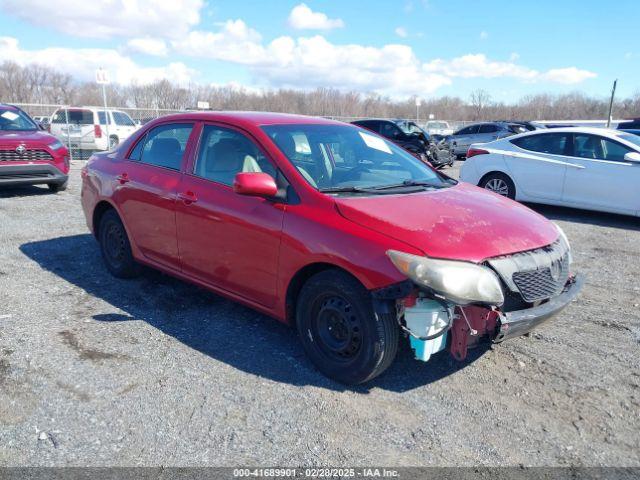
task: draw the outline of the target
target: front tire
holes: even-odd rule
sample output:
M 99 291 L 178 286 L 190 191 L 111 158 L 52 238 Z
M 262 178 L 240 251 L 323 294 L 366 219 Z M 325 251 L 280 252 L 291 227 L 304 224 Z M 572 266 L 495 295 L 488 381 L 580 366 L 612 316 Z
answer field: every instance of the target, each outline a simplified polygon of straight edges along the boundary
M 499 172 L 494 172 L 485 176 L 480 182 L 479 186 L 493 192 L 511 199 L 515 199 L 516 193 L 515 185 L 509 176 Z
M 55 193 L 59 192 L 64 191 L 67 189 L 68 185 L 68 180 L 67 180 L 62 183 L 53 183 L 47 184 L 48 187 L 51 192 Z
M 354 278 L 342 271 L 331 269 L 319 273 L 310 278 L 301 290 L 297 303 L 296 324 L 304 350 L 317 369 L 328 377 L 345 384 L 360 384 L 372 379 L 386 370 L 394 360 L 398 349 L 399 330 L 394 313 L 380 314 L 374 312 L 372 299 L 368 291 Z
M 112 275 L 118 278 L 132 278 L 136 276 L 140 273 L 140 266 L 134 259 L 127 233 L 116 211 L 112 209 L 104 213 L 99 224 L 99 240 L 101 252 L 104 261 L 107 268 Z

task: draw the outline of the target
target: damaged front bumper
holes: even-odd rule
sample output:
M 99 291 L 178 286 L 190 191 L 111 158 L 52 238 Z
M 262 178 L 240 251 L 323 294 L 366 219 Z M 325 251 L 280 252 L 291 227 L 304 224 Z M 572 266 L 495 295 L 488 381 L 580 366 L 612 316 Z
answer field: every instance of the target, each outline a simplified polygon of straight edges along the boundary
M 443 301 L 417 296 L 414 289 L 410 295 L 406 296 L 408 288 L 406 284 L 399 284 L 397 292 L 387 289 L 378 291 L 384 297 L 395 296 L 398 307 L 398 319 L 400 326 L 408 335 L 417 359 L 428 361 L 432 355 L 447 348 L 455 359 L 462 360 L 466 357 L 468 347 L 473 346 L 482 338 L 487 338 L 495 343 L 526 334 L 561 311 L 576 298 L 583 286 L 584 280 L 580 274 L 569 278 L 560 294 L 539 305 L 526 309 L 504 312 L 499 309 L 473 305 L 457 306 Z
M 508 312 L 500 313 L 499 328 L 497 335 L 493 341 L 498 342 L 525 334 L 543 323 L 561 311 L 576 298 L 583 286 L 584 282 L 584 278 L 580 275 L 576 275 L 569 280 L 561 294 L 538 306 L 526 309 Z

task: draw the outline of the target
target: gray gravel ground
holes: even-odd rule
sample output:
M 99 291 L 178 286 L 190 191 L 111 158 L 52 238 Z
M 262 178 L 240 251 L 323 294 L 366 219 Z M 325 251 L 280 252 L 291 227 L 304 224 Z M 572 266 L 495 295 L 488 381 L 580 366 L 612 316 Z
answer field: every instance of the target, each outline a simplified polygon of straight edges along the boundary
M 575 267 L 589 277 L 582 296 L 562 314 L 530 336 L 513 340 L 490 349 L 476 349 L 465 363 L 457 364 L 444 352 L 425 364 L 414 360 L 405 345 L 391 370 L 365 387 L 350 390 L 323 377 L 307 361 L 293 331 L 280 323 L 212 294 L 150 270 L 133 281 L 115 280 L 103 268 L 96 243 L 87 231 L 79 202 L 79 165 L 74 165 L 69 191 L 55 195 L 40 186 L 0 191 L 0 465 L 167 465 L 386 465 L 390 466 L 457 465 L 640 465 L 640 281 L 640 219 L 539 206 L 534 208 L 561 225 L 573 243 Z

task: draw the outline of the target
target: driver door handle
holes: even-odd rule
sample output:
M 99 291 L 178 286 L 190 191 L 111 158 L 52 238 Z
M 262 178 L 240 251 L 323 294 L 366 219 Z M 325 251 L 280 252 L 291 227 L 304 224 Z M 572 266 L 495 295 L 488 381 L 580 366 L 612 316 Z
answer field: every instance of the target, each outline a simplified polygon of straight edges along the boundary
M 182 192 L 177 195 L 180 200 L 181 200 L 187 205 L 197 202 L 197 197 L 193 192 L 189 191 L 185 192 Z

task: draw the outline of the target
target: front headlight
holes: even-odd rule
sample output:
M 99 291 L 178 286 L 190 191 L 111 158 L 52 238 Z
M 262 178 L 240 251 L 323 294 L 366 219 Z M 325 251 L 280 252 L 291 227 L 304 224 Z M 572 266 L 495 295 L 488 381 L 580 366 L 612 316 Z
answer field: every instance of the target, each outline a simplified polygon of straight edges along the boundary
M 573 261 L 570 245 L 568 238 L 562 229 L 557 223 L 553 222 L 556 228 L 559 233 L 561 241 L 562 241 L 566 244 L 566 248 L 569 256 L 569 263 L 570 265 Z
M 418 256 L 398 251 L 388 250 L 387 254 L 397 269 L 420 286 L 427 287 L 454 303 L 465 304 L 476 302 L 485 303 L 492 305 L 501 305 L 504 301 L 504 295 L 498 278 L 489 268 L 468 262 L 433 259 L 428 257 Z
M 51 143 L 47 146 L 53 150 L 56 150 L 62 148 L 64 145 L 59 140 L 55 140 L 55 141 Z

